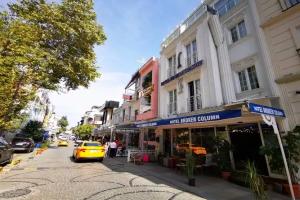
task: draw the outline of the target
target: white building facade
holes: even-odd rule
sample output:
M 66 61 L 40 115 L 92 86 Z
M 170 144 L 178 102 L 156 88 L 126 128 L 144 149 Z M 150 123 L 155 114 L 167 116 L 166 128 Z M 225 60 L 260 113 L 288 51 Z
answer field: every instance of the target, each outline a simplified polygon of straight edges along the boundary
M 162 42 L 161 47 L 160 70 L 159 113 L 162 120 L 157 128 L 160 133 L 160 147 L 158 151 L 177 156 L 179 149 L 185 145 L 205 146 L 210 154 L 211 149 L 210 142 L 216 136 L 224 138 L 237 148 L 230 153 L 232 168 L 242 170 L 244 161 L 251 160 L 258 164 L 258 169 L 261 174 L 276 176 L 270 168 L 266 157 L 259 154 L 259 149 L 268 137 L 272 137 L 273 129 L 265 124 L 260 116 L 250 113 L 247 108 L 248 103 L 255 103 L 280 108 L 279 99 L 273 85 L 273 81 L 270 77 L 267 60 L 264 53 L 265 49 L 261 44 L 261 38 L 256 19 L 257 15 L 256 11 L 250 0 L 223 0 L 215 1 L 207 0 L 201 5 Z M 282 119 L 277 121 L 281 123 Z M 247 149 L 251 149 L 250 153 Z

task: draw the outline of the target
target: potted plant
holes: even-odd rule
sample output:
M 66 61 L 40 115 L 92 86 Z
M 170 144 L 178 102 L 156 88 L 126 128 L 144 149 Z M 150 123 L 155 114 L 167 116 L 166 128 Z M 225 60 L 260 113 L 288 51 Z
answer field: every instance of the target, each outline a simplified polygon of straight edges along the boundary
M 196 185 L 195 180 L 194 174 L 195 166 L 195 159 L 193 155 L 192 151 L 188 151 L 188 153 L 186 155 L 186 174 L 188 178 L 188 183 L 190 186 L 194 186 Z
M 246 165 L 246 172 L 247 174 L 246 179 L 247 183 L 254 194 L 255 195 L 255 199 L 261 200 L 265 200 L 269 198 L 268 197 L 265 188 L 266 190 L 266 188 L 265 184 L 261 176 L 259 176 L 256 170 L 255 166 L 253 162 L 248 161 Z
M 222 178 L 226 180 L 228 180 L 231 174 L 232 168 L 230 158 L 230 151 L 232 148 L 230 144 L 227 140 L 216 138 L 216 145 L 218 150 L 216 154 L 217 162 L 217 164 L 221 172 Z
M 297 177 L 297 174 L 299 170 L 300 152 L 300 127 L 298 126 L 291 132 L 287 132 L 289 133 L 283 136 L 282 137 L 282 141 L 284 145 L 284 148 L 291 176 L 295 197 L 299 198 L 300 196 L 300 192 L 299 177 Z M 267 155 L 269 158 L 269 162 L 271 169 L 278 171 L 276 172 L 284 173 L 284 166 L 283 161 L 279 147 L 278 143 L 275 139 L 274 141 L 267 143 L 265 146 L 261 147 L 261 153 Z M 286 193 L 290 194 L 290 191 L 288 183 L 284 183 L 283 185 L 283 189 Z

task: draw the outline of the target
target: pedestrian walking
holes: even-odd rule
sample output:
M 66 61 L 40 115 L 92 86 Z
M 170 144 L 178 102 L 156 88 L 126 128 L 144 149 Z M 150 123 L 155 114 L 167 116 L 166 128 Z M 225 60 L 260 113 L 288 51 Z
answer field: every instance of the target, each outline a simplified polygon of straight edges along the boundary
M 109 146 L 110 146 L 109 142 L 105 142 L 104 146 L 105 150 L 105 157 L 108 157 L 109 150 Z
M 109 146 L 110 149 L 109 153 L 110 151 L 110 157 L 113 158 L 116 156 L 117 149 L 117 145 L 115 141 L 111 142 Z

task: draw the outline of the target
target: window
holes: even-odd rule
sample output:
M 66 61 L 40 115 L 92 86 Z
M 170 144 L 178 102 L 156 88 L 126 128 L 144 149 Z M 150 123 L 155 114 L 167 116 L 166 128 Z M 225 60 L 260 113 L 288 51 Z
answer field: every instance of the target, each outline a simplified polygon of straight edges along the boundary
M 173 114 L 177 112 L 177 90 L 175 89 L 176 90 L 169 91 L 169 114 Z
M 287 2 L 287 7 L 291 7 L 299 3 L 300 3 L 300 0 L 286 0 Z
M 186 45 L 187 63 L 186 61 L 187 66 L 189 66 L 197 62 L 198 61 L 197 48 L 197 44 L 196 40 L 193 40 L 192 42 Z
M 128 116 L 130 121 L 131 117 L 131 107 L 130 105 L 128 109 L 129 115 L 130 116 Z
M 176 74 L 176 55 L 174 55 L 169 58 L 168 59 L 168 77 L 170 77 Z
M 252 66 L 242 71 L 238 72 L 238 76 L 240 85 L 240 89 L 242 92 L 245 91 L 249 90 L 249 89 L 253 90 L 259 88 L 259 84 L 256 72 L 255 66 Z
M 214 4 L 215 9 L 218 11 L 219 16 L 223 16 L 224 15 L 228 12 L 238 4 L 240 0 L 222 0 L 218 1 L 218 2 Z
M 241 21 L 240 21 L 237 25 L 230 29 L 232 41 L 232 43 L 234 43 L 240 39 L 246 36 L 247 34 L 246 26 L 245 25 L 245 21 L 243 20 Z
M 240 83 L 241 91 L 245 91 L 248 90 L 247 82 L 246 78 L 245 71 L 240 71 L 242 72 L 238 72 L 239 79 Z
M 259 88 L 259 85 L 256 73 L 255 66 L 250 66 L 252 67 L 247 68 L 247 70 L 249 78 L 251 89 L 254 89 Z
M 202 105 L 201 101 L 200 88 L 200 80 L 198 79 L 193 81 L 192 81 L 188 83 L 188 88 L 189 96 L 187 100 L 188 110 L 189 112 L 201 109 Z

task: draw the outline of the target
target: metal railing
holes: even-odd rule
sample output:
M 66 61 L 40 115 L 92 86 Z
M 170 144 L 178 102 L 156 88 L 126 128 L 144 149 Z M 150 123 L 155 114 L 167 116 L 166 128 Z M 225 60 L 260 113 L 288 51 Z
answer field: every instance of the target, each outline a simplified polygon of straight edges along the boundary
M 169 78 L 175 75 L 176 74 L 176 70 L 175 67 L 169 67 L 168 69 L 167 78 Z
M 187 57 L 186 60 L 186 67 L 189 67 L 197 62 L 198 62 L 198 57 L 197 53 L 193 53 L 191 57 Z
M 190 96 L 187 100 L 187 104 L 188 112 L 197 111 L 195 110 L 200 110 L 202 107 L 201 95 L 198 95 L 194 96 Z
M 172 103 L 168 104 L 168 114 L 170 115 L 178 113 L 177 112 L 177 102 L 176 101 L 174 102 L 170 102 Z
M 181 34 L 188 28 L 195 23 L 196 20 L 198 19 L 204 14 L 206 10 L 206 6 L 205 4 L 201 4 L 198 8 L 196 8 L 190 16 L 182 23 L 162 42 L 161 47 L 163 48 L 168 46 L 174 39 L 178 38 L 180 34 Z

